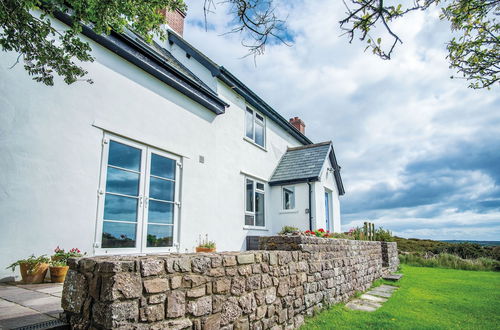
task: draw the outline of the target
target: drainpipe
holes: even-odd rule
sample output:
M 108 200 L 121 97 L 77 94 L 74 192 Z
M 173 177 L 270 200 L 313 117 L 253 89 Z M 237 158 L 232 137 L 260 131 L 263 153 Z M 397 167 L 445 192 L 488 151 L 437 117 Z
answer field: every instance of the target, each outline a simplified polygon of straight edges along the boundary
M 312 209 L 311 211 L 312 203 L 312 192 L 311 183 L 312 182 L 308 181 L 307 182 L 309 189 L 308 199 L 309 205 L 309 230 L 313 231 L 312 218 Z

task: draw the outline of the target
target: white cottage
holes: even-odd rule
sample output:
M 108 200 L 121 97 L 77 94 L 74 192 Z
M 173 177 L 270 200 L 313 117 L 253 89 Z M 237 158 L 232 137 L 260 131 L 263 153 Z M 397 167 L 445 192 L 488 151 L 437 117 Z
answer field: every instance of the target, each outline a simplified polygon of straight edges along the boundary
M 168 43 L 149 45 L 132 32 L 102 36 L 85 27 L 82 38 L 90 42 L 96 61 L 84 64 L 95 84 L 78 83 L 69 86 L 58 80 L 52 88 L 33 81 L 19 65 L 8 69 L 16 61 L 17 53 L 3 53 L 0 62 L 0 195 L 1 228 L 0 233 L 0 279 L 9 279 L 14 274 L 4 268 L 15 260 L 34 254 L 50 254 L 57 245 L 67 249 L 77 247 L 91 255 L 138 253 L 192 252 L 200 235 L 207 235 L 216 242 L 218 251 L 247 249 L 248 237 L 276 234 L 285 225 L 296 226 L 303 230 L 323 228 L 338 232 L 341 224 L 339 196 L 344 194 L 340 172 L 331 142 L 313 144 L 304 134 L 305 125 L 297 116 L 287 121 L 226 69 L 214 63 L 182 38 L 182 14 L 175 14 L 177 32 L 169 30 Z M 61 30 L 70 20 L 62 13 L 55 22 Z

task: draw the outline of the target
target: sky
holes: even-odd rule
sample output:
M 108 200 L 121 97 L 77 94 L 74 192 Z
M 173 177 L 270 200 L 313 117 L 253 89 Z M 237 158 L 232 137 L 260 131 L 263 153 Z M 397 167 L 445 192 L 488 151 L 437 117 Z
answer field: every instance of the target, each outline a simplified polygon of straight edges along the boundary
M 342 230 L 346 231 L 367 221 L 391 230 L 397 236 L 437 239 L 500 240 L 500 85 L 488 91 L 469 89 L 464 79 L 449 79 L 456 73 L 449 68 L 445 44 L 451 37 L 449 24 L 439 20 L 439 11 L 415 12 L 394 24 L 393 28 L 403 40 L 390 61 L 385 61 L 364 50 L 365 44 L 354 39 L 351 45 L 340 29 L 338 22 L 346 13 L 341 1 L 285 1 L 277 3 L 278 14 L 287 18 L 286 36 L 291 45 L 273 43 L 267 46 L 263 55 L 245 57 L 248 51 L 241 43 L 241 34 L 224 34 L 231 29 L 233 22 L 224 4 L 217 4 L 215 13 L 208 15 L 208 32 L 205 28 L 202 1 L 187 0 L 188 8 L 184 37 L 218 64 L 227 68 L 276 110 L 286 118 L 297 116 L 305 121 L 307 136 L 315 142 L 333 141 L 346 193 L 341 199 Z

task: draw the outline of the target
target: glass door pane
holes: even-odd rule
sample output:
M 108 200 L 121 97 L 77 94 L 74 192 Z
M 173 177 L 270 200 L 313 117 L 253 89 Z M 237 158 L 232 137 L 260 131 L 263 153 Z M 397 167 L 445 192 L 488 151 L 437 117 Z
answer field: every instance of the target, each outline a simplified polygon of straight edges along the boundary
M 148 191 L 148 202 L 146 203 L 147 211 L 147 226 L 146 247 L 169 247 L 173 246 L 173 234 L 174 226 L 176 171 L 177 165 L 175 160 L 154 153 L 150 153 L 150 167 Z
M 108 160 L 106 168 L 106 183 L 104 199 L 103 225 L 102 229 L 101 248 L 132 248 L 136 247 L 137 239 L 137 226 L 139 219 L 139 201 L 141 178 L 141 166 L 142 150 L 110 139 L 108 153 Z

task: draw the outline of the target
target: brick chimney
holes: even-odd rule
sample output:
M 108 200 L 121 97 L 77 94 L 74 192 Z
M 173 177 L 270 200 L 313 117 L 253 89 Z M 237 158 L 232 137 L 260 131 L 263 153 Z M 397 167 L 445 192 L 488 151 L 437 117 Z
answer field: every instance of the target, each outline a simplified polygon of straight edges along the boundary
M 180 10 L 170 11 L 164 9 L 160 11 L 163 15 L 165 18 L 166 22 L 172 30 L 176 32 L 180 35 L 182 36 L 183 34 L 184 24 L 184 20 L 186 16 L 186 13 Z
M 295 128 L 303 134 L 305 134 L 305 123 L 298 117 L 293 117 L 295 118 L 290 118 L 289 121 Z

